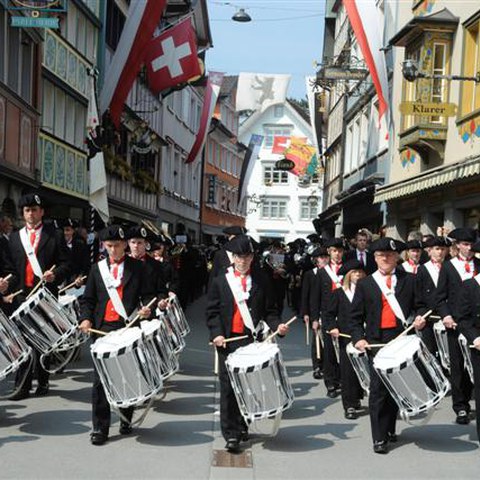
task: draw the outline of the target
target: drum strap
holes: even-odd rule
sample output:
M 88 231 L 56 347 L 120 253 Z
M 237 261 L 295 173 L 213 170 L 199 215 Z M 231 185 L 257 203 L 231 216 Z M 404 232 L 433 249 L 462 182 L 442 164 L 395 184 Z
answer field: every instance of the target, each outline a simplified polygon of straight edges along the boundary
M 21 242 L 28 259 L 33 271 L 38 278 L 43 278 L 43 272 L 40 265 L 33 246 L 32 246 L 28 237 L 26 226 L 19 231 L 19 233 Z
M 428 272 L 435 286 L 436 288 L 438 284 L 439 274 L 439 269 L 430 261 L 424 264 L 424 265 Z
M 121 299 L 117 290 L 117 282 L 114 278 L 110 272 L 109 267 L 107 263 L 107 258 L 98 262 L 99 271 L 105 286 L 110 299 L 116 311 L 123 319 L 127 320 L 128 318 L 124 305 Z
M 338 274 L 334 273 L 329 264 L 324 267 L 324 269 L 332 281 L 336 286 L 338 289 L 341 285 L 341 281 L 342 277 L 337 275 Z
M 402 309 L 396 297 L 394 292 L 394 288 L 390 289 L 388 288 L 381 272 L 378 270 L 371 275 L 379 287 L 382 293 L 385 297 L 388 303 L 392 309 L 396 317 L 400 319 L 405 329 L 408 325 L 408 324 Z
M 254 334 L 255 328 L 247 303 L 247 299 L 249 298 L 249 292 L 244 292 L 239 278 L 235 276 L 233 267 L 229 267 L 225 276 L 233 296 L 236 302 L 241 315 L 245 326 Z
M 474 277 L 475 281 L 479 284 L 480 287 L 480 274 L 479 274 Z
M 226 253 L 230 263 L 231 265 L 233 262 L 233 253 L 227 250 L 226 249 Z

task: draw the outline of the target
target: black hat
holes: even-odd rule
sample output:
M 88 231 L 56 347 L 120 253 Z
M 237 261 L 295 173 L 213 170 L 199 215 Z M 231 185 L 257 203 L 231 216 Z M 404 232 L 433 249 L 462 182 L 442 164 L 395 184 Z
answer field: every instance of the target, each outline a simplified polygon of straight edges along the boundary
M 328 253 L 326 248 L 324 247 L 317 247 L 311 254 L 310 256 L 313 258 L 324 256 L 328 256 Z
M 126 236 L 124 230 L 121 226 L 117 225 L 112 225 L 105 228 L 99 232 L 99 241 L 120 240 L 125 240 Z
M 324 246 L 328 248 L 329 247 L 344 248 L 344 242 L 342 238 L 329 238 L 331 239 L 326 239 L 324 242 Z
M 140 238 L 147 239 L 151 238 L 151 234 L 150 233 L 145 227 L 137 225 L 132 227 L 128 230 L 126 235 L 126 239 Z
M 345 276 L 349 271 L 354 270 L 361 270 L 365 271 L 365 266 L 363 263 L 356 259 L 352 259 L 344 263 L 343 264 L 338 271 L 338 275 L 343 276 Z
M 394 239 L 390 237 L 383 237 L 373 242 L 368 250 L 372 252 L 381 251 L 395 251 L 399 253 L 407 248 L 407 246 L 404 242 Z
M 39 194 L 35 193 L 29 193 L 22 196 L 19 201 L 19 206 L 22 210 L 25 207 L 30 207 L 39 206 L 43 208 L 44 204 L 43 200 Z
M 245 227 L 237 226 L 228 226 L 230 227 L 226 227 L 223 229 L 223 233 L 226 235 L 242 235 L 246 234 L 247 230 Z
M 161 233 L 157 233 L 152 239 L 150 243 L 151 245 L 150 251 L 151 249 L 151 251 L 159 249 L 162 246 L 170 247 L 173 246 L 173 242 L 170 238 L 166 236 Z
M 419 240 L 411 240 L 406 242 L 406 248 L 407 250 L 412 249 L 422 249 L 423 247 L 423 245 L 421 241 Z
M 460 228 L 457 228 L 451 231 L 448 235 L 448 237 L 454 239 L 458 241 L 463 241 L 473 243 L 475 243 L 477 239 L 476 231 L 472 228 L 468 227 L 464 227 Z
M 59 224 L 60 224 L 61 228 L 70 227 L 75 228 L 79 227 L 79 222 L 70 218 L 66 218 L 66 219 L 61 220 Z
M 444 237 L 438 236 L 436 237 L 432 237 L 428 239 L 423 243 L 425 248 L 426 247 L 433 247 L 437 246 L 442 247 L 448 247 L 452 245 L 452 241 L 447 237 Z
M 235 254 L 249 254 L 255 252 L 255 247 L 253 239 L 247 235 L 237 235 L 225 245 L 225 249 Z
M 308 234 L 306 238 L 312 243 L 320 243 L 321 241 L 320 235 L 317 234 L 317 233 Z

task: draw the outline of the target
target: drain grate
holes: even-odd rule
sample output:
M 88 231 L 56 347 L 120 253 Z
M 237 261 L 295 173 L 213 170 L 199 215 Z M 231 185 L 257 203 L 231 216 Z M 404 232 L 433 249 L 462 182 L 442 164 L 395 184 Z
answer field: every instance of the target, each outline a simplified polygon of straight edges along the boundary
M 219 467 L 242 468 L 252 468 L 253 464 L 251 451 L 247 451 L 236 454 L 230 453 L 224 450 L 213 450 L 213 455 L 212 466 Z

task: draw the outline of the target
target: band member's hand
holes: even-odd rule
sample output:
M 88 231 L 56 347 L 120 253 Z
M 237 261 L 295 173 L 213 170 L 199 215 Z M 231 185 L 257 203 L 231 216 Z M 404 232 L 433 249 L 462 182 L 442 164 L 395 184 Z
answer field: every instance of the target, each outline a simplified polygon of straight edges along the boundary
M 278 334 L 282 336 L 287 334 L 289 330 L 289 326 L 283 323 L 278 326 Z
M 426 323 L 426 319 L 419 315 L 417 315 L 413 323 L 415 330 L 421 330 L 425 327 Z
M 213 339 L 213 344 L 217 347 L 225 347 L 225 337 L 221 335 L 219 335 Z
M 304 315 L 304 321 L 305 323 L 309 323 L 310 321 L 310 316 L 308 315 Z
M 2 294 L 6 292 L 8 288 L 9 284 L 8 280 L 3 279 L 5 278 L 0 278 L 0 293 Z
M 84 281 L 83 277 L 79 276 L 81 277 L 78 277 L 75 281 L 75 286 L 76 288 L 80 288 L 83 285 Z
M 89 329 L 92 328 L 92 322 L 89 320 L 84 320 L 80 323 L 79 328 L 83 333 L 88 333 Z
M 2 298 L 3 303 L 9 304 L 13 303 L 14 296 L 13 295 L 13 294 L 8 295 L 3 297 Z
M 363 340 L 359 340 L 355 345 L 355 348 L 361 351 L 361 352 L 365 352 L 365 351 L 368 347 L 368 343 L 365 339 L 361 339 Z
M 43 275 L 43 280 L 48 283 L 51 283 L 55 281 L 55 275 L 53 271 L 47 270 Z
M 176 296 L 175 292 L 169 291 L 168 294 L 169 297 L 174 297 Z
M 163 311 L 167 309 L 168 305 L 169 304 L 168 299 L 160 299 L 158 303 L 158 308 Z
M 320 326 L 319 321 L 313 321 L 312 324 L 312 329 L 316 332 L 318 330 Z
M 330 333 L 330 335 L 334 338 L 338 338 L 339 336 L 339 329 L 335 328 L 333 329 L 331 329 L 329 333 Z
M 457 325 L 451 315 L 449 315 L 443 318 L 443 323 L 446 328 L 454 329 L 458 326 Z
M 480 350 L 480 337 L 478 337 L 474 339 L 473 344 L 474 348 L 478 350 Z
M 149 307 L 143 306 L 138 312 L 139 317 L 142 318 L 149 318 L 151 315 L 151 310 Z

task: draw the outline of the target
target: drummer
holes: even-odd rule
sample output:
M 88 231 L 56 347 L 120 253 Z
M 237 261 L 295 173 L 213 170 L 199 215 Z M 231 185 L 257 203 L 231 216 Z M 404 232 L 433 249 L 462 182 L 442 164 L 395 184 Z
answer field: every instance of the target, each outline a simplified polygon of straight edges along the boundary
M 19 206 L 26 226 L 19 230 L 10 234 L 9 248 L 18 279 L 15 289 L 24 291 L 16 297 L 17 304 L 23 301 L 36 285 L 41 281 L 53 294 L 57 294 L 58 286 L 68 275 L 70 271 L 69 255 L 63 238 L 60 232 L 56 231 L 53 225 L 48 225 L 43 223 L 45 201 L 38 193 L 30 193 L 20 197 Z M 48 395 L 49 387 L 49 374 L 41 365 L 39 360 L 40 354 L 34 350 L 35 362 L 26 377 L 22 386 L 11 399 L 20 400 L 29 397 L 33 376 L 33 368 L 37 372 L 38 385 L 35 395 L 40 396 Z M 23 365 L 17 372 L 16 381 L 17 389 L 25 375 L 28 365 Z M 49 366 L 48 357 L 45 361 L 47 369 Z
M 229 379 L 225 361 L 228 355 L 233 352 L 239 347 L 253 342 L 253 336 L 252 329 L 258 326 L 260 320 L 264 320 L 272 330 L 278 330 L 280 335 L 285 335 L 290 327 L 280 322 L 274 301 L 273 286 L 266 274 L 257 267 L 252 265 L 254 258 L 254 246 L 251 238 L 246 235 L 238 235 L 226 245 L 232 254 L 233 267 L 226 269 L 214 278 L 209 288 L 206 315 L 207 325 L 210 331 L 210 337 L 217 349 L 219 358 L 220 402 L 220 418 L 222 434 L 226 441 L 226 448 L 229 452 L 236 453 L 240 451 L 240 442 L 248 440 L 248 428 L 241 414 Z M 248 335 L 248 338 L 234 342 L 224 343 L 227 338 Z M 238 305 L 246 301 L 247 308 L 243 316 Z M 231 281 L 236 293 L 232 292 L 229 281 Z M 237 299 L 243 289 L 245 296 Z M 237 282 L 238 289 L 234 288 Z
M 395 338 L 404 330 L 406 319 L 414 315 L 416 306 L 415 293 L 415 279 L 414 275 L 396 268 L 400 252 L 406 248 L 405 243 L 388 237 L 384 237 L 372 243 L 371 248 L 378 268 L 377 272 L 368 276 L 362 281 L 358 283 L 353 300 L 350 318 L 350 329 L 354 346 L 359 350 L 369 352 L 370 368 L 370 385 L 369 408 L 374 453 L 388 454 L 388 443 L 397 441 L 395 430 L 398 407 L 389 391 L 373 368 L 373 358 L 376 352 L 369 348 L 369 344 L 384 344 Z M 418 315 L 414 322 L 416 328 L 422 328 L 426 322 Z M 395 298 L 402 311 L 398 311 L 394 303 Z
M 75 282 L 75 286 L 78 288 L 85 282 L 81 279 L 87 276 L 90 269 L 90 258 L 88 246 L 82 238 L 76 235 L 76 230 L 79 226 L 79 222 L 70 218 L 66 218 L 59 222 L 62 228 L 66 245 L 69 253 L 70 253 L 71 267 L 70 278 L 68 279 L 68 283 Z
M 145 275 L 142 263 L 126 255 L 127 242 L 124 230 L 119 225 L 112 225 L 101 231 L 99 236 L 109 256 L 93 266 L 88 277 L 84 294 L 80 299 L 80 329 L 87 334 L 91 328 L 105 332 L 109 332 L 120 329 L 125 326 L 125 319 L 119 312 L 123 309 L 126 315 L 130 316 L 138 306 L 140 318 L 148 318 L 152 314 L 148 307 L 141 307 L 142 303 L 147 303 L 153 296 L 152 285 Z M 107 399 L 97 371 L 95 369 L 92 393 L 92 412 L 93 430 L 91 434 L 91 444 L 96 445 L 103 445 L 108 439 L 110 424 L 110 406 Z M 131 422 L 133 411 L 133 407 L 126 409 L 121 409 L 122 417 L 120 424 L 120 434 L 125 435 L 132 433 Z M 116 289 L 112 292 L 107 290 L 105 283 L 110 281 L 115 285 Z

